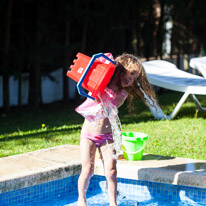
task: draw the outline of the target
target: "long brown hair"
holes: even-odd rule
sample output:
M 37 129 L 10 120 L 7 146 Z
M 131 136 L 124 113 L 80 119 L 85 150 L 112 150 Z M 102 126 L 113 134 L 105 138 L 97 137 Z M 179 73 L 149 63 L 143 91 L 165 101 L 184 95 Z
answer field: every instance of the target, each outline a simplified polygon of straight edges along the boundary
M 117 62 L 116 61 L 117 65 L 115 69 L 115 71 L 110 81 L 111 84 L 113 81 L 116 81 L 116 85 L 119 89 L 120 90 L 122 89 L 121 82 L 121 78 L 125 75 L 127 71 L 123 65 L 121 63 Z
M 137 98 L 141 100 L 146 104 L 148 105 L 149 104 L 152 106 L 156 106 L 157 102 L 157 99 L 154 91 L 148 80 L 145 70 L 140 59 L 140 58 L 137 57 L 131 54 L 123 53 L 123 54 L 115 58 L 115 61 L 122 65 L 124 68 L 123 70 L 121 67 L 121 72 L 123 76 L 128 70 L 130 71 L 134 70 L 138 71 L 138 77 L 131 86 L 125 88 L 123 88 L 127 90 L 128 94 L 128 105 L 129 111 L 132 111 L 134 107 L 133 104 L 134 100 Z M 147 95 L 151 101 L 148 101 L 148 99 L 144 97 Z M 118 68 L 115 69 L 118 70 Z

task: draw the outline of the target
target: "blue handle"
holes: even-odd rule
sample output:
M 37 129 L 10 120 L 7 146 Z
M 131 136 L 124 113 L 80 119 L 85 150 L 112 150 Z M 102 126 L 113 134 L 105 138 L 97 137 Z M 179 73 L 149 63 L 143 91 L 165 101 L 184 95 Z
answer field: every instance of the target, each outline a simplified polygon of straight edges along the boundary
M 89 70 L 96 59 L 96 58 L 103 57 L 111 62 L 115 65 L 116 65 L 116 62 L 112 60 L 108 57 L 102 53 L 98 53 L 98 54 L 93 55 L 88 65 L 87 66 L 87 67 L 81 77 L 78 83 L 77 84 L 77 89 L 79 93 L 79 94 L 92 99 L 94 99 L 92 100 L 96 99 L 86 93 L 82 91 L 82 86 L 81 86 Z

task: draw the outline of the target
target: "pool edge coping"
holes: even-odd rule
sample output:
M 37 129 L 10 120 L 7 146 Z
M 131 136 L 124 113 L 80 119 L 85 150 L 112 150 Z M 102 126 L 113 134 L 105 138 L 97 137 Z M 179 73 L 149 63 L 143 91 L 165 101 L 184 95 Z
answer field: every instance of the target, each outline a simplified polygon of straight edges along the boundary
M 51 160 L 46 159 L 42 160 L 48 163 L 49 167 L 42 168 L 22 174 L 16 174 L 14 173 L 13 177 L 8 178 L 0 179 L 0 194 L 3 193 L 43 183 L 67 177 L 78 174 L 80 174 L 81 169 L 81 165 L 79 157 L 77 154 L 79 153 L 79 146 L 69 145 L 65 145 L 36 151 L 13 156 L 5 157 L 4 160 L 8 161 L 12 159 L 18 159 L 24 157 L 29 157 L 28 161 L 35 157 L 38 162 L 38 158 L 51 153 L 54 155 L 55 158 Z M 143 161 L 132 161 L 132 162 L 119 159 L 117 164 L 118 174 L 118 178 L 123 178 L 155 182 L 177 185 L 196 187 L 202 188 L 206 188 L 206 171 L 200 172 L 180 171 L 172 169 L 171 163 L 173 162 L 181 160 L 189 163 L 194 162 L 201 163 L 206 165 L 206 161 L 202 160 L 193 160 L 182 158 L 174 158 L 173 160 L 169 159 L 168 163 L 164 162 L 166 166 L 162 167 L 161 156 L 153 160 Z M 95 173 L 97 175 L 104 175 L 104 173 L 101 161 L 97 156 L 96 160 Z M 65 152 L 69 152 L 72 151 L 76 156 L 76 158 L 72 158 L 72 160 L 67 162 L 67 160 L 65 156 Z M 58 152 L 58 159 L 53 153 Z M 61 152 L 63 153 L 61 158 Z M 59 158 L 59 162 L 57 161 Z M 1 160 L 0 165 L 1 167 Z

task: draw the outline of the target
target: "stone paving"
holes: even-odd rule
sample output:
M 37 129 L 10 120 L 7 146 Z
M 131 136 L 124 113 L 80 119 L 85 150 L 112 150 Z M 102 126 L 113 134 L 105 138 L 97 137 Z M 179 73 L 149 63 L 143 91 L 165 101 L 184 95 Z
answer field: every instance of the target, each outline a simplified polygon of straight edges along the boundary
M 50 181 L 67 177 L 76 174 L 80 174 L 81 169 L 80 156 L 80 151 L 79 146 L 71 145 L 64 145 L 23 154 L 2 158 L 0 158 L 0 193 L 14 190 Z M 202 160 L 198 160 L 181 158 L 166 157 L 161 155 L 143 154 L 143 160 L 139 161 L 130 161 L 123 159 L 121 154 L 117 164 L 118 170 L 118 177 L 125 178 L 142 180 L 165 183 L 206 188 L 206 161 Z M 104 175 L 103 167 L 99 157 L 97 154 L 95 166 L 95 174 Z

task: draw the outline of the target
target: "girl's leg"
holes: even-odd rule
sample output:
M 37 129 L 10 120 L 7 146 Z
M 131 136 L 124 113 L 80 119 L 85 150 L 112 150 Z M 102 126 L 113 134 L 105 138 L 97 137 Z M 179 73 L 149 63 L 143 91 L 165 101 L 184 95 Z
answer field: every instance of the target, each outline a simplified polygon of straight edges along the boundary
M 117 161 L 113 158 L 113 154 L 115 154 L 115 150 L 112 148 L 111 143 L 108 142 L 100 147 L 99 150 L 103 162 L 105 174 L 107 181 L 107 186 L 109 198 L 110 204 L 110 206 L 117 206 L 116 200 L 117 190 L 117 170 L 116 165 Z
M 92 176 L 94 172 L 94 163 L 95 159 L 96 145 L 91 140 L 87 139 L 81 139 L 80 144 L 80 148 L 81 158 L 82 168 L 80 176 L 78 182 L 78 191 L 79 195 L 78 202 L 78 206 L 86 206 L 86 193 L 89 183 L 90 179 Z

